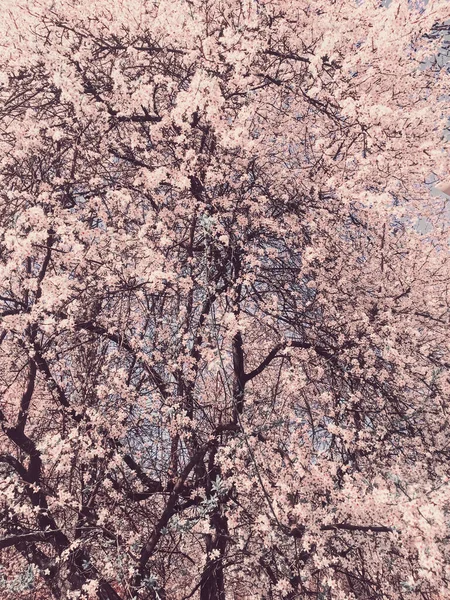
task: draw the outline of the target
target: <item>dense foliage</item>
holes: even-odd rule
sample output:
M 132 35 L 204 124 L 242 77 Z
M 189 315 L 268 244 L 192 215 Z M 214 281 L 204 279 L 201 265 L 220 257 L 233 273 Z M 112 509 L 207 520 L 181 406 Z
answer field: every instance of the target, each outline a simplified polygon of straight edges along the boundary
M 429 193 L 427 182 L 444 179 L 448 169 L 448 144 L 442 136 L 449 110 L 448 71 L 437 55 L 442 44 L 440 26 L 450 18 L 448 0 L 430 0 L 425 8 L 403 0 L 384 3 L 368 0 L 3 0 L 0 51 L 0 549 L 0 595 L 2 599 L 201 600 L 299 599 L 334 600 L 443 600 L 450 597 L 449 294 L 450 279 L 446 201 Z

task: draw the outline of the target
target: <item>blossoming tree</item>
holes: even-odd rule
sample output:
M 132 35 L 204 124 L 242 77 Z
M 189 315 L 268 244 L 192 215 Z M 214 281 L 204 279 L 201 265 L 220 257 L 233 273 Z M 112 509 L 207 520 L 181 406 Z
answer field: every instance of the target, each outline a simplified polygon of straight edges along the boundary
M 200 600 L 291 599 L 426 600 L 450 598 L 449 257 L 445 199 L 431 196 L 425 182 L 447 176 L 449 147 L 442 135 L 448 113 L 448 72 L 438 59 L 440 25 L 450 18 L 448 0 L 430 0 L 425 8 L 406 1 L 278 0 L 0 0 L 3 21 L 0 49 L 0 548 L 0 595 L 2 599 Z

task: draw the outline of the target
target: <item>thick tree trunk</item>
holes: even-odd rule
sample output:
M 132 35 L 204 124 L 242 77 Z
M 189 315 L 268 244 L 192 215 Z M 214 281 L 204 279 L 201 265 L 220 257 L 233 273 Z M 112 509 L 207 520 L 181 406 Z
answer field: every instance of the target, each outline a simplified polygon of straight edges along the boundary
M 221 514 L 219 508 L 211 517 L 210 521 L 215 530 L 215 534 L 208 536 L 207 543 L 207 551 L 209 555 L 214 550 L 218 550 L 218 555 L 209 558 L 202 573 L 200 589 L 200 600 L 225 600 L 224 577 L 222 560 L 224 555 L 227 541 L 227 534 L 228 530 L 226 517 Z

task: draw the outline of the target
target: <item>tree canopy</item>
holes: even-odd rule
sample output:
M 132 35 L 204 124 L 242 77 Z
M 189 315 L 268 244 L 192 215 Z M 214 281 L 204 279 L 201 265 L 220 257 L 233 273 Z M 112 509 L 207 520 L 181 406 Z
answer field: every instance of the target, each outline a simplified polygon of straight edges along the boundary
M 439 600 L 450 598 L 449 237 L 445 198 L 430 196 L 428 184 L 448 175 L 448 142 L 443 135 L 449 112 L 449 72 L 436 57 L 450 10 L 447 0 L 431 0 L 424 6 L 402 0 L 169 0 L 1 0 L 3 22 L 0 52 L 0 588 L 2 599 L 199 600 Z

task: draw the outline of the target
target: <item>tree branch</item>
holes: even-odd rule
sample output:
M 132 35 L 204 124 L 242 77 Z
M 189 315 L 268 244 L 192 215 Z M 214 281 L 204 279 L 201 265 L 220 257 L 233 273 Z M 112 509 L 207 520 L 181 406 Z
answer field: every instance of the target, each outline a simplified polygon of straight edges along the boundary
M 0 549 L 4 549 L 12 546 L 26 542 L 43 542 L 48 541 L 49 537 L 51 537 L 52 531 L 37 531 L 26 533 L 16 534 L 2 538 L 0 538 Z M 58 532 L 60 530 L 55 530 L 54 533 Z
M 328 360 L 335 359 L 335 355 L 328 352 L 325 348 L 306 342 L 297 341 L 293 340 L 282 343 L 279 344 L 272 349 L 267 356 L 260 364 L 260 365 L 249 373 L 245 374 L 244 378 L 246 382 L 252 379 L 258 375 L 277 357 L 279 352 L 291 347 L 305 349 L 314 349 L 317 354 Z

